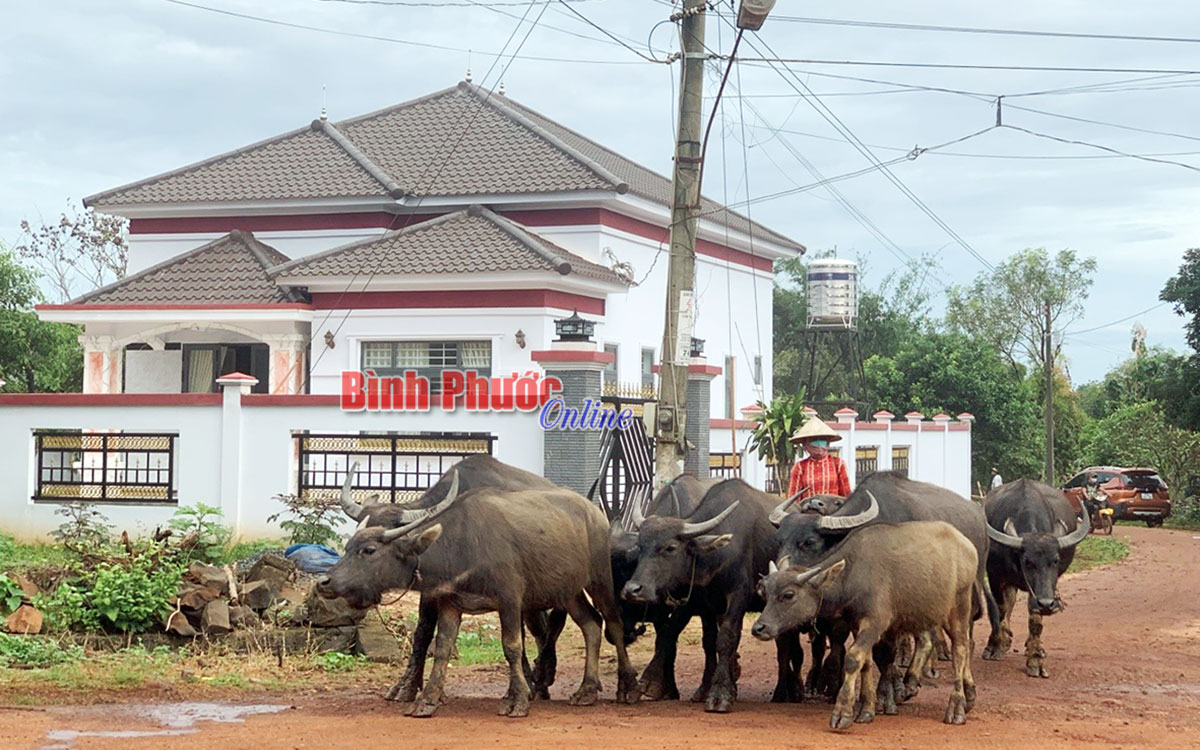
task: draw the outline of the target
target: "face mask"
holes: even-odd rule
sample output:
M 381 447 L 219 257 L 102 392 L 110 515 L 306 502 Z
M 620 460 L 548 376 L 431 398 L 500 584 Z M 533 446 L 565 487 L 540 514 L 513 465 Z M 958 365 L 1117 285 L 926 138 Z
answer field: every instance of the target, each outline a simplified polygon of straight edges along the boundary
M 814 440 L 810 443 L 812 447 L 821 448 L 823 449 L 828 447 L 829 444 L 827 440 Z

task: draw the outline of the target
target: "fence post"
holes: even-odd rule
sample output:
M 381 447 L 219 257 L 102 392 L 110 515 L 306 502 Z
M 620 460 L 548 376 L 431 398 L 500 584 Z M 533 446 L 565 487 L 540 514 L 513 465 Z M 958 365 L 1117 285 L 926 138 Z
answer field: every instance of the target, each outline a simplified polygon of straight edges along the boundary
M 242 470 L 245 463 L 242 442 L 242 399 L 259 381 L 252 376 L 243 373 L 233 372 L 222 376 L 215 381 L 223 390 L 223 401 L 220 456 L 220 493 L 219 504 L 226 520 L 231 522 L 233 536 L 236 540 L 242 530 L 242 504 L 241 500 Z
M 709 478 L 711 398 L 711 381 L 721 373 L 721 368 L 714 365 L 708 365 L 706 359 L 702 357 L 693 357 L 688 367 L 687 383 L 685 437 L 691 445 L 685 456 L 684 472 L 702 479 Z M 736 422 L 730 429 L 736 431 Z
M 615 359 L 611 353 L 596 351 L 593 344 L 590 348 L 551 347 L 551 349 L 531 352 L 531 359 L 540 364 L 547 374 L 560 378 L 563 386 L 561 397 L 564 408 L 575 410 L 578 415 L 584 415 L 585 402 L 591 401 L 588 413 L 601 408 L 601 378 L 604 367 Z M 598 429 L 570 429 L 552 428 L 545 431 L 543 446 L 544 461 L 543 474 L 550 481 L 583 494 L 587 493 L 600 470 L 600 452 L 602 431 Z

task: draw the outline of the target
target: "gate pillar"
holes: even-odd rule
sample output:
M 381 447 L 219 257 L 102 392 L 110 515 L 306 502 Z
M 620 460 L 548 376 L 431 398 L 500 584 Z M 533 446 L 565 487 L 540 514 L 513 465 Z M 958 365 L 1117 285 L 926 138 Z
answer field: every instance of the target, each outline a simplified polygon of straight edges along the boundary
M 603 369 L 614 360 L 613 354 L 596 350 L 589 341 L 586 347 L 560 346 L 571 342 L 554 342 L 551 349 L 531 352 L 531 359 L 541 365 L 547 374 L 559 378 L 564 386 L 561 394 L 562 408 L 575 410 L 582 415 L 586 407 L 588 413 L 601 408 L 601 382 Z M 555 427 L 547 430 L 544 439 L 544 476 L 552 482 L 585 495 L 599 474 L 602 430 L 596 429 L 565 429 Z
M 711 381 L 721 373 L 721 368 L 714 365 L 708 365 L 705 357 L 692 357 L 688 367 L 685 436 L 690 445 L 685 457 L 684 472 L 705 480 L 709 475 L 711 396 Z

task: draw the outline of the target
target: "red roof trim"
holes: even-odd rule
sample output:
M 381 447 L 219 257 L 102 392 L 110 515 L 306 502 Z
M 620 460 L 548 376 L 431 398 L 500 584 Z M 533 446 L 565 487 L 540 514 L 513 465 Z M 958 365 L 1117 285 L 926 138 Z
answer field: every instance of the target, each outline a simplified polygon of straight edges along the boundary
M 572 362 L 610 364 L 615 361 L 615 356 L 609 352 L 586 350 L 540 350 L 531 353 L 531 359 L 536 362 L 549 362 L 553 363 Z
M 223 397 L 220 393 L 205 393 L 123 394 L 43 393 L 33 394 L 0 394 L 0 406 L 67 406 L 71 407 L 88 406 L 200 406 L 221 405 Z
M 508 308 L 549 307 L 596 315 L 605 315 L 605 300 L 572 293 L 553 290 L 525 289 L 488 289 L 480 290 L 437 291 L 433 290 L 340 293 L 336 292 L 314 292 L 311 296 L 315 309 L 416 309 L 483 308 L 489 307 Z
M 36 311 L 143 311 L 166 310 L 315 310 L 314 305 L 301 303 L 282 303 L 213 304 L 110 304 L 88 303 L 66 304 L 42 304 L 34 306 Z
M 257 382 L 258 379 L 251 375 L 238 371 L 237 371 L 222 375 L 217 378 L 217 382 L 224 380 L 232 380 L 253 381 Z
M 387 212 L 362 212 L 253 216 L 184 217 L 132 219 L 129 234 L 148 234 L 227 232 L 237 229 L 259 232 L 369 228 L 392 229 L 425 221 L 442 214 L 394 214 Z M 498 212 L 503 216 L 527 227 L 560 226 L 602 226 L 622 231 L 655 241 L 667 242 L 670 234 L 666 228 L 603 208 L 572 208 Z M 773 272 L 773 260 L 699 238 L 696 249 L 698 254 L 767 272 Z M 448 208 L 445 214 L 455 210 Z

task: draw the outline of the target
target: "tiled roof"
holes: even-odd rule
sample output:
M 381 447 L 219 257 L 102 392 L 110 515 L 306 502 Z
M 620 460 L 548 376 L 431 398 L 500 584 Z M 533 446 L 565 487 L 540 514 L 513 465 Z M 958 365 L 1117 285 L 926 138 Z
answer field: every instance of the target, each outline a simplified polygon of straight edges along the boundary
M 627 192 L 663 205 L 670 204 L 670 180 L 503 96 L 464 82 L 454 87 L 366 115 L 332 124 L 319 120 L 311 126 L 139 182 L 85 198 L 87 205 L 116 205 L 211 201 L 234 201 L 417 196 L 516 195 L 578 191 Z M 795 249 L 803 246 L 705 198 L 705 218 Z
M 231 305 L 298 302 L 303 300 L 298 293 L 279 287 L 268 272 L 269 268 L 288 262 L 287 256 L 258 241 L 251 233 L 236 230 L 207 244 L 121 280 L 72 300 L 69 304 L 110 305 L 129 305 L 152 304 L 161 305 L 226 304 Z
M 272 269 L 272 277 L 294 279 L 319 276 L 400 275 L 517 272 L 551 272 L 622 284 L 628 283 L 610 269 L 580 257 L 481 206 L 467 208 L 373 238 L 342 246 L 316 255 L 294 260 Z

